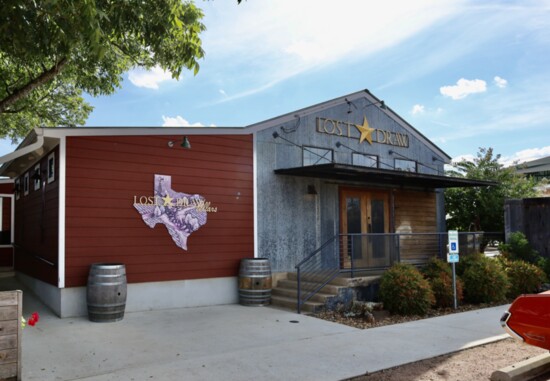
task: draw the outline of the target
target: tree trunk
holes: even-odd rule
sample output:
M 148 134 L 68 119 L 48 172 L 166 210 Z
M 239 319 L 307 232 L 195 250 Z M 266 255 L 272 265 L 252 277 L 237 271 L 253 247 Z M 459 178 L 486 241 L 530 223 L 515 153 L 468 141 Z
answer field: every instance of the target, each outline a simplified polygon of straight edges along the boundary
M 65 57 L 58 62 L 54 66 L 48 70 L 41 73 L 40 75 L 12 93 L 0 101 L 0 114 L 5 112 L 10 106 L 14 104 L 21 99 L 27 96 L 31 92 L 35 89 L 39 87 L 53 79 L 65 66 L 69 62 Z

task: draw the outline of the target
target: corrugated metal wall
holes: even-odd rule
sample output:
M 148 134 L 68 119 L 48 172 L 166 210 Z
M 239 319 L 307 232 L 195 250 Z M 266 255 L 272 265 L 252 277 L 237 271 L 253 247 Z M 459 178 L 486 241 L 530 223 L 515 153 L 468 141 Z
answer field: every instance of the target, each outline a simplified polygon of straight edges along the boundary
M 422 141 L 417 134 L 405 129 L 377 106 L 372 104 L 366 99 L 357 99 L 352 107 L 344 102 L 315 113 L 304 115 L 281 125 L 257 132 L 257 157 L 258 217 L 258 247 L 259 255 L 270 259 L 273 271 L 294 271 L 294 266 L 310 253 L 339 232 L 339 186 L 352 184 L 338 184 L 326 180 L 277 175 L 272 172 L 276 169 L 302 167 L 302 149 L 298 146 L 308 146 L 331 149 L 334 153 L 334 163 L 352 164 L 352 151 L 344 147 L 336 148 L 336 142 L 340 142 L 356 151 L 378 156 L 380 169 L 393 169 L 395 158 L 403 158 L 394 154 L 390 154 L 390 150 L 427 165 L 418 167 L 418 173 L 443 174 L 442 158 Z M 361 145 L 358 139 L 359 131 L 351 125 L 352 138 L 347 137 L 348 124 L 362 124 L 366 115 L 370 128 L 396 133 L 407 134 L 409 147 L 403 147 L 378 143 L 369 144 L 365 140 Z M 432 191 L 426 201 L 433 218 L 429 222 L 433 232 L 444 226 L 444 212 L 440 211 L 436 212 L 436 205 L 441 206 L 441 196 L 436 196 Z M 336 120 L 341 122 L 342 135 L 317 132 L 317 118 Z M 307 194 L 307 186 L 315 185 L 318 195 L 314 196 Z M 294 144 L 272 136 L 273 132 L 277 133 Z M 426 226 L 425 220 L 418 230 L 425 231 Z M 418 202 L 421 207 L 423 198 L 419 197 Z M 413 221 L 412 230 L 416 229 Z

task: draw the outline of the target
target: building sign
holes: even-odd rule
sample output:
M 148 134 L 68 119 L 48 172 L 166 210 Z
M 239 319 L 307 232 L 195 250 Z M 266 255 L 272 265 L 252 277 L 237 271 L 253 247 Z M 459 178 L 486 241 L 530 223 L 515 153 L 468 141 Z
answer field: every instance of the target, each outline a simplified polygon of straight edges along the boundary
M 201 196 L 197 194 L 193 195 L 174 191 L 171 187 L 171 176 L 155 175 L 154 182 L 154 196 L 134 196 L 134 206 L 141 215 L 143 220 L 150 228 L 154 228 L 157 223 L 164 224 L 170 235 L 178 247 L 187 250 L 187 237 L 207 223 L 207 212 L 217 212 L 217 208 L 214 207 Z
M 409 148 L 409 136 L 406 134 L 390 131 L 372 128 L 371 128 L 365 115 L 362 124 L 358 124 L 320 117 L 316 118 L 316 131 L 319 133 L 340 136 L 349 138 L 358 139 L 360 144 L 366 140 L 369 144 L 377 143 Z

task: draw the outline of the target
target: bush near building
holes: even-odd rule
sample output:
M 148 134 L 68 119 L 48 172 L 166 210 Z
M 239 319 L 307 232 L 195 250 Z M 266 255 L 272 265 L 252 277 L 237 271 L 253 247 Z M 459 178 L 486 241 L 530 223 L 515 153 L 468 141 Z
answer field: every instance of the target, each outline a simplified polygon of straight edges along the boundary
M 516 260 L 514 261 L 503 261 L 505 264 L 505 270 L 510 283 L 510 287 L 507 294 L 507 298 L 515 298 L 522 294 L 537 293 L 540 289 L 542 285 L 547 279 L 546 275 L 542 269 L 535 265 L 526 262 L 522 260 Z
M 505 302 L 508 291 L 510 287 L 510 283 L 507 275 L 501 263 L 497 260 L 483 256 L 475 256 L 465 264 L 462 279 L 464 283 L 464 296 L 466 301 L 470 303 L 492 303 Z
M 433 292 L 429 283 L 415 267 L 411 265 L 402 263 L 397 263 L 383 274 L 380 283 L 380 298 L 383 302 L 384 308 L 393 314 L 408 315 L 425 315 L 428 311 L 435 301 Z
M 499 250 L 507 259 L 514 260 L 522 260 L 531 263 L 536 263 L 540 257 L 538 252 L 532 248 L 532 247 L 523 232 L 512 232 L 509 237 L 508 243 L 503 244 L 499 245 Z
M 422 270 L 422 272 L 430 284 L 435 298 L 435 307 L 442 308 L 448 308 L 454 306 L 454 296 L 452 278 L 452 270 L 450 264 L 437 258 L 432 258 Z M 461 279 L 457 277 L 456 281 L 457 301 L 461 302 L 463 298 L 463 285 Z

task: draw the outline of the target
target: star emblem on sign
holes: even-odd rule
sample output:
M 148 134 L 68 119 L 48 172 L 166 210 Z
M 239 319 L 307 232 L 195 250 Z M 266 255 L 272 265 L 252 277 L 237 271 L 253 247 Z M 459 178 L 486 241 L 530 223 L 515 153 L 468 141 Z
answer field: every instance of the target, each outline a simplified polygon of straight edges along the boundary
M 366 116 L 364 116 L 364 120 L 362 125 L 355 125 L 356 127 L 359 131 L 361 135 L 360 136 L 360 144 L 365 140 L 366 140 L 370 143 L 368 144 L 372 144 L 372 133 L 376 130 L 374 129 L 369 127 L 369 125 Z
M 162 198 L 163 202 L 164 202 L 164 206 L 173 206 L 172 202 L 173 200 L 173 199 L 168 193 L 166 196 Z

